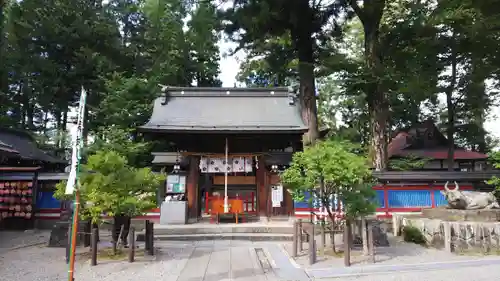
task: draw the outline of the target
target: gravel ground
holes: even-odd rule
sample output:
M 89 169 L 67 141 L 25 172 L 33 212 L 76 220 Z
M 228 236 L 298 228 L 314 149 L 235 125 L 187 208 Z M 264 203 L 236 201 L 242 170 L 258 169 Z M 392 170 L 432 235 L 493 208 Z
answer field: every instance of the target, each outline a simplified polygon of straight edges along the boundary
M 50 236 L 50 231 L 42 230 L 29 230 L 25 231 L 0 231 L 0 254 L 1 254 L 12 249 L 16 249 L 16 248 L 47 243 L 48 243 Z
M 216 281 L 241 280 L 226 278 L 228 270 L 234 272 L 238 269 L 231 269 L 218 260 L 229 258 L 233 264 L 238 267 L 242 280 L 269 280 L 270 277 L 250 276 L 247 268 L 250 261 L 248 255 L 246 258 L 233 256 L 231 252 L 242 254 L 246 253 L 244 248 L 260 247 L 269 249 L 278 247 L 276 242 L 258 242 L 254 243 L 242 241 L 201 241 L 199 242 L 157 242 L 156 245 L 159 249 L 156 258 L 138 256 L 136 262 L 131 264 L 125 261 L 100 261 L 98 266 L 92 267 L 81 257 L 77 259 L 75 280 L 82 281 L 92 280 L 105 281 L 139 281 L 143 280 L 174 281 L 182 280 L 193 281 L 211 280 Z M 0 252 L 0 281 L 47 281 L 66 280 L 68 267 L 64 260 L 64 248 L 49 248 L 39 245 Z M 499 280 L 500 272 L 500 265 L 487 265 L 482 266 L 414 272 L 382 274 L 366 276 L 315 279 L 314 281 L 330 280 L 353 281 L 482 281 Z M 391 248 L 378 248 L 377 265 L 390 265 L 424 263 L 435 263 L 453 260 L 465 260 L 480 259 L 480 257 L 468 257 L 451 255 L 442 251 L 424 248 L 411 244 L 401 243 L 391 237 Z M 317 270 L 321 268 L 343 268 L 342 258 L 331 258 L 322 260 L 312 266 L 307 266 L 307 257 L 298 257 L 297 262 L 309 270 Z M 211 263 L 219 271 L 208 275 L 212 277 L 208 278 L 193 277 L 194 272 Z M 358 261 L 352 267 L 363 268 L 362 256 L 354 256 Z M 25 237 L 14 241 L 27 241 Z M 8 249 L 5 245 L 10 243 L 4 243 L 4 249 Z M 289 242 L 285 247 L 290 247 Z M 219 258 L 214 259 L 217 254 Z
M 263 276 L 258 277 L 253 271 L 249 257 L 238 256 L 247 252 L 249 248 L 260 246 L 265 247 L 266 243 L 253 243 L 237 241 L 201 241 L 196 243 L 156 242 L 157 254 L 154 258 L 141 256 L 136 256 L 136 262 L 132 263 L 125 261 L 100 261 L 97 266 L 91 267 L 88 262 L 77 256 L 77 263 L 75 267 L 75 280 L 80 281 L 96 280 L 101 281 L 140 281 L 144 280 L 173 281 L 197 281 L 208 280 L 212 281 L 247 280 L 270 280 Z M 63 248 L 48 248 L 44 246 L 33 246 L 0 253 L 0 281 L 47 281 L 66 280 L 68 273 L 68 266 L 65 261 Z M 219 262 L 218 258 L 229 258 L 230 258 L 232 266 L 227 263 Z M 235 278 L 218 278 L 217 276 L 230 276 L 231 274 L 239 276 Z M 204 269 L 210 262 L 212 270 Z
M 403 242 L 399 237 L 388 236 L 390 247 L 380 247 L 376 248 L 375 260 L 377 265 L 387 265 L 410 264 L 455 261 L 481 259 L 481 256 L 461 256 L 449 253 L 444 251 L 431 248 L 426 248 L 415 244 Z M 317 269 L 335 267 L 343 267 L 343 258 L 330 255 L 322 256 L 318 254 L 318 262 L 310 266 L 307 251 L 307 243 L 304 243 L 304 250 L 295 260 L 297 264 L 306 269 Z M 360 266 L 370 264 L 368 257 L 363 256 L 360 251 L 353 251 L 351 258 L 352 266 Z M 284 245 L 287 252 L 291 257 L 292 249 L 292 243 L 288 243 Z M 341 236 L 336 237 L 337 249 L 342 248 Z M 319 237 L 316 237 L 317 244 L 320 240 Z M 327 239 L 327 249 L 330 243 Z

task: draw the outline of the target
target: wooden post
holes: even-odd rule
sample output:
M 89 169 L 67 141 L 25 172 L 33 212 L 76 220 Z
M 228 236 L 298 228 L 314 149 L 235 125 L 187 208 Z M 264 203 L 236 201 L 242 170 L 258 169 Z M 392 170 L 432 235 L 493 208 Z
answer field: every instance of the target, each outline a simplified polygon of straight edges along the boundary
M 66 264 L 69 264 L 70 260 L 71 244 L 71 227 L 68 228 L 67 239 L 68 237 L 65 251 L 66 253 Z
M 315 256 L 314 233 L 314 223 L 311 223 L 311 226 L 309 236 L 309 244 L 308 242 L 309 248 L 309 261 L 310 265 L 314 264 L 315 262 Z
M 361 220 L 361 230 L 363 246 L 363 255 L 367 256 L 368 254 L 369 256 L 369 245 L 367 227 L 367 222 L 365 218 L 363 217 Z
M 129 241 L 130 245 L 129 249 L 128 260 L 130 262 L 134 262 L 135 256 L 135 239 L 136 241 L 135 233 L 135 229 L 134 227 L 130 227 L 129 234 Z
M 299 219 L 298 222 L 298 238 L 299 244 L 298 251 L 301 252 L 303 251 L 303 228 L 302 219 Z
M 98 229 L 96 228 L 92 228 L 91 233 L 91 266 L 93 266 L 97 265 L 97 261 L 98 245 Z M 115 245 L 116 245 L 116 243 L 112 243 Z
M 397 217 L 395 214 L 392 214 L 392 221 L 393 233 L 394 237 L 400 236 L 398 235 L 400 234 L 399 231 L 400 227 L 398 218 Z
M 154 226 L 152 222 L 149 222 L 149 235 L 150 233 L 149 241 L 150 245 L 149 250 L 149 255 L 153 256 L 155 254 L 154 243 Z
M 112 247 L 113 255 L 117 255 L 117 241 L 113 241 L 112 243 Z
M 294 222 L 293 237 L 293 242 L 292 255 L 293 257 L 297 257 L 298 245 L 299 239 L 299 235 L 298 230 L 299 232 L 298 222 Z
M 326 241 L 325 222 L 326 223 L 324 219 L 321 224 L 321 248 L 322 254 L 324 257 L 325 253 Z
M 370 262 L 375 263 L 375 258 L 374 243 L 373 230 L 373 226 L 371 222 L 368 224 L 367 231 L 368 229 L 368 239 Z
M 333 221 L 328 223 L 330 224 L 330 240 L 332 248 L 332 250 L 336 251 L 335 246 L 335 233 L 336 235 L 335 230 L 336 232 L 335 226 L 335 222 Z
M 145 241 L 145 252 L 146 254 L 149 253 L 150 245 L 150 237 L 149 230 L 150 232 L 149 225 L 149 220 L 145 220 L 145 227 L 144 225 L 145 231 L 144 237 Z
M 89 221 L 85 223 L 84 234 L 84 247 L 90 247 L 91 245 L 91 239 L 92 225 L 91 221 Z
M 446 252 L 452 252 L 451 241 L 451 227 L 449 223 L 449 222 L 444 221 L 446 222 L 443 222 L 444 234 L 444 247 Z
M 350 244 L 350 232 L 351 232 L 350 228 L 351 228 L 350 222 L 347 218 L 345 222 L 345 223 L 343 239 L 344 241 L 344 264 L 347 268 L 348 267 L 351 265 L 350 258 L 351 245 Z
M 317 259 L 317 244 L 315 239 L 311 239 L 313 240 L 313 254 L 312 258 L 313 260 L 313 264 L 316 263 Z
M 118 237 L 118 241 L 117 239 L 116 244 L 120 246 L 120 251 L 122 247 L 123 246 L 121 242 L 123 241 L 122 237 L 124 232 L 124 225 L 122 224 L 120 228 L 120 231 Z M 116 251 L 114 254 L 116 255 Z

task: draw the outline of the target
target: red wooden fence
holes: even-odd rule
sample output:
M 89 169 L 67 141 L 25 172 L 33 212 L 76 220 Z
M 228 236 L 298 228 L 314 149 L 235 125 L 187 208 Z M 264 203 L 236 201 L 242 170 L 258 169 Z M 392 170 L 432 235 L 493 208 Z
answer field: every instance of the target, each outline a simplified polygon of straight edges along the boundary
M 243 200 L 243 208 L 245 213 L 249 214 L 253 214 L 257 213 L 256 206 L 256 202 L 254 194 L 254 192 L 252 192 L 248 195 L 244 195 L 228 196 L 228 199 L 236 199 Z M 206 197 L 205 204 L 205 212 L 206 214 L 210 214 L 211 202 L 211 200 L 215 199 L 219 199 L 223 196 L 210 196 L 208 191 L 205 195 L 205 199 Z

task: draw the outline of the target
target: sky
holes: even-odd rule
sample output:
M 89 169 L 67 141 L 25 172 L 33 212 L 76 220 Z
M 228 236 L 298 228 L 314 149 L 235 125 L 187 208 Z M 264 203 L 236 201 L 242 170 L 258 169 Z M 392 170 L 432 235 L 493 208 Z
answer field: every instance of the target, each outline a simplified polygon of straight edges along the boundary
M 222 81 L 223 87 L 233 87 L 236 80 L 236 75 L 239 70 L 239 64 L 238 60 L 244 59 L 244 55 L 242 51 L 233 56 L 227 56 L 226 54 L 236 47 L 236 44 L 231 42 L 223 42 L 226 40 L 222 40 L 218 43 L 220 48 L 220 72 L 219 79 Z

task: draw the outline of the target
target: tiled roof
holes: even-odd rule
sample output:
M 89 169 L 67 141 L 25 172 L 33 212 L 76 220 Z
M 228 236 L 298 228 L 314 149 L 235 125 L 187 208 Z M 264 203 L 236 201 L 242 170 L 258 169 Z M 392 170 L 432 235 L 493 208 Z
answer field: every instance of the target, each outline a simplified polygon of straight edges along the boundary
M 284 88 L 196 88 L 172 88 L 167 90 L 167 97 L 160 97 L 155 100 L 153 112 L 148 123 L 139 128 L 145 131 L 166 131 L 199 132 L 236 131 L 243 132 L 248 131 L 273 132 L 277 131 L 298 132 L 305 132 L 308 128 L 301 119 L 299 104 L 295 97 Z
M 444 160 L 448 158 L 448 152 L 447 148 L 444 148 L 440 150 L 413 150 L 409 149 L 400 151 L 396 156 L 416 156 L 424 158 L 430 158 L 438 160 Z M 473 160 L 486 159 L 489 157 L 486 155 L 478 152 L 463 150 L 465 149 L 456 149 L 454 152 L 454 159 L 459 160 Z
M 12 129 L 0 128 L 0 150 L 12 153 L 16 156 L 24 159 L 33 160 L 52 163 L 65 163 L 67 162 L 53 157 L 49 155 L 37 147 L 36 141 L 26 132 L 21 131 Z
M 442 160 L 447 159 L 448 153 L 448 141 L 437 128 L 432 121 L 428 120 L 405 131 L 399 131 L 395 137 L 391 141 L 388 146 L 388 158 L 400 156 L 398 157 L 412 156 Z M 454 155 L 454 159 L 461 160 L 469 160 L 488 159 L 487 155 L 478 152 L 470 151 L 455 145 Z M 431 141 L 425 140 L 428 136 L 427 133 L 432 133 Z

